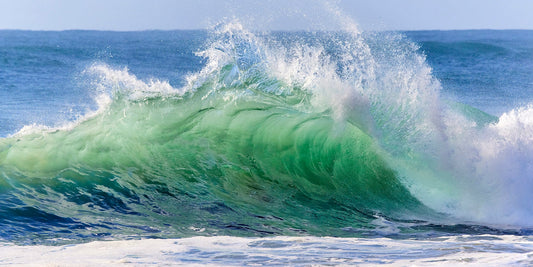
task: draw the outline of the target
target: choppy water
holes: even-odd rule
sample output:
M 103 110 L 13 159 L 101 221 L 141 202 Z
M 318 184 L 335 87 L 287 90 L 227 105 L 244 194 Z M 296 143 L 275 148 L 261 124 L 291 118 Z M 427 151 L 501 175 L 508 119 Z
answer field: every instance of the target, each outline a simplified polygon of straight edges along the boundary
M 527 264 L 531 246 L 533 171 L 533 84 L 530 77 L 533 57 L 533 31 L 438 31 L 395 33 L 368 33 L 349 30 L 342 32 L 291 32 L 253 33 L 236 21 L 222 24 L 212 31 L 122 32 L 69 31 L 61 32 L 0 31 L 0 182 L 0 237 L 7 262 L 18 262 L 25 248 L 38 249 L 55 256 L 55 250 L 82 249 L 86 241 L 149 238 L 181 238 L 176 240 L 120 241 L 142 249 L 153 242 L 173 248 L 166 256 L 135 264 L 155 264 L 174 260 L 186 264 L 219 264 L 240 265 L 265 260 L 265 264 L 399 264 L 470 261 L 459 253 L 473 254 L 471 262 L 482 264 L 485 258 L 504 254 L 503 263 Z M 208 242 L 208 248 L 178 247 L 184 242 Z M 66 245 L 62 247 L 20 247 L 16 245 Z M 211 246 L 227 245 L 211 253 Z M 125 257 L 119 248 L 113 257 Z

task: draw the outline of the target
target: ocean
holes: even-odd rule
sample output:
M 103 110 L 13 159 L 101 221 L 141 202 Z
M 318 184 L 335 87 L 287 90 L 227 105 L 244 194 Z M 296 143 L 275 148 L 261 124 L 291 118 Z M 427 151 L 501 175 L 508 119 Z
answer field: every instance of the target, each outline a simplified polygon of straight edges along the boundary
M 0 30 L 0 264 L 113 265 L 267 265 L 271 266 L 346 265 L 503 265 L 533 265 L 533 50 L 533 31 L 489 30 L 388 32 L 342 31 L 251 31 L 236 20 L 205 30 L 118 32 Z

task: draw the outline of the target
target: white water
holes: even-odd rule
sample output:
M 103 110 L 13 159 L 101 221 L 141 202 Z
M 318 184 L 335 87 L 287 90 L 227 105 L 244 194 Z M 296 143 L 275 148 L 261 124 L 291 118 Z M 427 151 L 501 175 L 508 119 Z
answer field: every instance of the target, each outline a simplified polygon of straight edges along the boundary
M 311 103 L 314 110 L 331 110 L 338 121 L 349 121 L 369 133 L 383 149 L 390 164 L 414 196 L 430 208 L 455 218 L 458 223 L 472 223 L 501 227 L 532 227 L 533 208 L 530 204 L 533 187 L 533 108 L 519 108 L 502 115 L 496 123 L 479 126 L 476 120 L 450 106 L 440 94 L 441 84 L 432 76 L 432 70 L 416 46 L 398 34 L 386 34 L 364 37 L 354 22 L 333 8 L 332 12 L 338 17 L 339 25 L 346 33 L 342 38 L 331 35 L 329 49 L 336 50 L 337 58 L 326 52 L 327 48 L 324 44 L 309 44 L 296 42 L 288 48 L 253 34 L 237 21 L 220 25 L 217 29 L 218 39 L 200 55 L 207 57 L 207 65 L 199 75 L 190 77 L 189 85 L 196 83 L 202 84 L 206 77 L 216 77 L 224 66 L 229 64 L 235 66 L 213 90 L 232 86 L 245 80 L 257 72 L 274 77 L 289 86 L 276 87 L 273 94 L 290 94 L 291 88 L 299 88 L 311 94 Z
M 533 242 L 530 238 L 521 236 L 464 235 L 460 236 L 427 238 L 423 240 L 398 240 L 386 238 L 344 238 L 322 237 L 287 237 L 247 238 L 222 236 L 214 237 L 195 237 L 179 239 L 157 239 L 118 241 L 99 241 L 83 244 L 56 246 L 18 246 L 7 244 L 0 244 L 0 265 L 63 266 L 160 266 L 164 265 L 197 266 L 290 266 L 348 265 L 367 266 L 378 264 L 400 266 L 425 266 L 429 265 L 456 266 L 464 265 L 477 266 L 532 265 L 533 261 Z

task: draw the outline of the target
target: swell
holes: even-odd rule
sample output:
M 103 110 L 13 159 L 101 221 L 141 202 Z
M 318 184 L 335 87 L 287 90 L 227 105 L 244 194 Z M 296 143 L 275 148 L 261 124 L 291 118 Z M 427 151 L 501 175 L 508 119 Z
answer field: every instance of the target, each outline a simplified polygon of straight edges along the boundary
M 377 213 L 399 218 L 426 210 L 403 186 L 383 159 L 379 148 L 369 135 L 351 123 L 340 123 L 333 118 L 331 111 L 303 112 L 294 108 L 292 103 L 305 101 L 306 93 L 302 92 L 287 96 L 248 92 L 231 101 L 224 100 L 230 95 L 241 94 L 246 88 L 233 88 L 210 95 L 210 82 L 193 92 L 169 97 L 155 96 L 135 101 L 119 95 L 101 112 L 69 129 L 55 130 L 39 130 L 2 140 L 0 159 L 3 178 L 4 214 L 13 215 L 3 219 L 2 237 L 26 235 L 30 227 L 36 235 L 74 238 L 107 235 L 149 234 L 156 236 L 185 236 L 195 234 L 220 234 L 249 235 L 310 233 L 315 234 L 354 235 L 341 228 L 350 227 L 362 232 L 372 228 Z
M 203 70 L 187 75 L 185 87 L 175 89 L 167 82 L 153 79 L 149 81 L 139 80 L 126 69 L 120 70 L 101 64 L 92 65 L 83 73 L 90 78 L 98 109 L 60 127 L 28 126 L 12 136 L 0 140 L 0 210 L 1 238 L 22 242 L 35 235 L 38 240 L 108 238 L 128 238 L 134 236 L 177 237 L 196 235 L 294 235 L 303 234 L 345 236 L 374 235 L 437 231 L 485 231 L 484 225 L 529 226 L 532 212 L 528 205 L 531 168 L 531 107 L 513 110 L 498 119 L 466 105 L 440 99 L 440 86 L 415 44 L 395 33 L 375 33 L 364 35 L 356 30 L 339 33 L 305 33 L 288 38 L 283 33 L 257 37 L 236 21 L 220 25 L 199 55 L 205 58 Z

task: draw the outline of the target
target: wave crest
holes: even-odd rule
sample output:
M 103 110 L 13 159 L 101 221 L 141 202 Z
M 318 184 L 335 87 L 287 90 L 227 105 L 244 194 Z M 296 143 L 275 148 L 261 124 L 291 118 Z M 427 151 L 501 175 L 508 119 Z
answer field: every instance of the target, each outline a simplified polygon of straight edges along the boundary
M 10 204 L 30 203 L 37 217 L 42 212 L 62 222 L 53 226 L 61 229 L 70 223 L 56 218 L 80 218 L 83 223 L 69 222 L 84 229 L 96 228 L 103 233 L 117 221 L 132 231 L 158 231 L 179 236 L 197 234 L 194 229 L 204 229 L 206 235 L 240 231 L 255 235 L 307 233 L 343 235 L 359 234 L 375 227 L 381 217 L 396 222 L 399 228 L 412 229 L 422 221 L 454 224 L 467 222 L 529 226 L 533 211 L 527 204 L 530 198 L 533 145 L 533 108 L 518 109 L 496 118 L 464 105 L 442 101 L 439 84 L 416 45 L 396 33 L 362 33 L 347 24 L 347 32 L 283 33 L 258 34 L 248 31 L 237 20 L 217 27 L 204 50 L 198 53 L 207 60 L 202 71 L 188 76 L 185 87 L 173 88 L 168 82 L 156 80 L 142 81 L 125 69 L 114 69 L 104 64 L 91 65 L 85 72 L 91 79 L 99 108 L 62 128 L 29 127 L 12 137 L 0 140 L 0 166 L 4 180 L 1 185 Z M 25 216 L 20 216 L 18 227 L 25 223 Z M 12 215 L 19 211 L 5 210 Z

